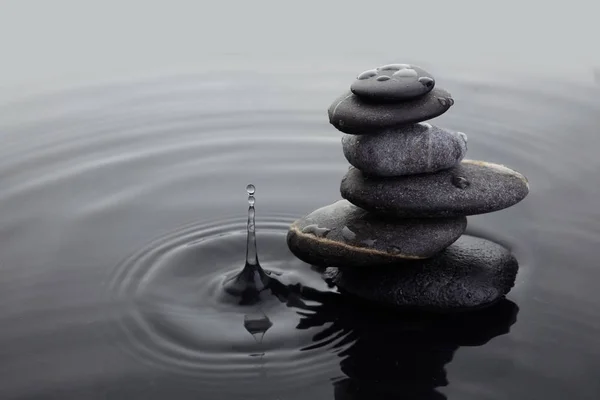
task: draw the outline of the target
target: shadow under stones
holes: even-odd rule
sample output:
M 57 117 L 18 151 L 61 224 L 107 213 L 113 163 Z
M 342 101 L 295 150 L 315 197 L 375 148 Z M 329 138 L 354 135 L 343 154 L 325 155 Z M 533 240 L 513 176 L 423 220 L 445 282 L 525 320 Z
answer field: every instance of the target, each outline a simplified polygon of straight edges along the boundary
M 493 338 L 509 333 L 510 328 L 516 321 L 518 307 L 514 302 L 504 299 L 487 308 L 467 313 L 441 314 L 383 309 L 350 296 L 331 293 L 305 292 L 303 297 L 317 301 L 319 305 L 302 307 L 305 311 L 300 311 L 301 319 L 297 329 L 305 329 L 324 326 L 323 330 L 314 337 L 315 341 L 328 338 L 313 347 L 321 347 L 336 341 L 335 348 L 348 347 L 339 353 L 342 359 L 340 366 L 347 378 L 333 382 L 335 400 L 382 400 L 403 398 L 418 399 L 447 399 L 435 389 L 448 385 L 445 365 L 452 361 L 455 351 L 464 346 L 482 346 Z

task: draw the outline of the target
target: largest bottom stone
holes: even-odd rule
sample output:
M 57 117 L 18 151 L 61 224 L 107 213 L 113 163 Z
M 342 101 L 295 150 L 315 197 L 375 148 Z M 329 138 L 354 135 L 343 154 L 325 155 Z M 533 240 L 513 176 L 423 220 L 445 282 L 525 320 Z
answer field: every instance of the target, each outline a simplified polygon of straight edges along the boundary
M 366 269 L 356 268 L 327 268 L 324 274 L 326 279 L 331 280 L 341 291 L 375 302 L 405 308 L 412 308 L 443 312 L 464 311 L 488 306 L 503 298 L 514 285 L 518 269 L 518 262 L 509 251 L 500 245 L 484 239 L 464 235 L 444 251 L 432 258 L 426 260 L 408 261 L 403 265 L 374 267 Z

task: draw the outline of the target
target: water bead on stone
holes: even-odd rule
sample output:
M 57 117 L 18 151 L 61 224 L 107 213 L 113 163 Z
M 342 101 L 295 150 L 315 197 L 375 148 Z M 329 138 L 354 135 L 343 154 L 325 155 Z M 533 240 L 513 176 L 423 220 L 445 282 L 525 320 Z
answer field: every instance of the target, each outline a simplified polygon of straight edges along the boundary
M 408 64 L 390 64 L 377 68 L 377 70 L 384 71 L 395 71 L 410 68 L 412 67 Z
M 432 78 L 426 77 L 420 77 L 418 80 L 420 83 L 428 87 L 434 87 L 432 86 L 436 83 L 435 82 Z
M 428 72 L 419 67 L 406 64 L 390 64 L 376 69 L 363 72 L 351 86 L 351 90 L 354 94 L 372 102 L 380 103 L 385 102 L 399 102 L 414 99 L 424 95 L 434 88 L 434 79 Z M 419 81 L 420 78 L 424 78 L 423 82 Z M 375 77 L 377 79 L 369 79 Z
M 356 78 L 359 80 L 364 80 L 377 76 L 378 73 L 377 70 L 373 69 L 365 71 L 362 73 Z
M 455 103 L 453 98 L 449 96 L 450 97 L 442 98 L 438 98 L 438 101 L 444 106 L 451 106 Z
M 418 75 L 417 71 L 416 71 L 413 69 L 401 69 L 393 74 L 392 76 L 394 77 L 405 78 L 410 78 L 415 77 L 415 79 Z
M 454 186 L 458 188 L 463 189 L 467 188 L 470 184 L 470 183 L 466 178 L 462 177 L 456 177 L 456 176 L 452 178 L 452 182 Z
M 356 234 L 346 226 L 342 228 L 342 236 L 345 240 L 350 241 L 354 240 L 356 238 Z
M 331 230 L 331 229 L 319 227 L 317 224 L 306 225 L 302 230 L 302 233 L 307 234 L 311 234 L 317 237 L 322 238 L 326 237 L 327 235 Z

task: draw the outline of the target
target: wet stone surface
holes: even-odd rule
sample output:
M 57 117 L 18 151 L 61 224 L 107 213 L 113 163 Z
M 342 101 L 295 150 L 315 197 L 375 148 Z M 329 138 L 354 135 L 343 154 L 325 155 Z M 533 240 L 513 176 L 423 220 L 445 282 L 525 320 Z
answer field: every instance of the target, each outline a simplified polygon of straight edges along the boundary
M 343 152 L 348 162 L 365 173 L 378 176 L 398 176 L 434 172 L 456 166 L 464 157 L 467 150 L 467 137 L 464 133 L 452 131 L 425 123 L 419 123 L 386 131 L 378 134 L 366 135 L 345 135 L 342 139 Z
M 373 134 L 381 131 L 431 119 L 441 115 L 447 111 L 454 103 L 450 93 L 443 89 L 437 87 L 426 94 L 414 99 L 397 103 L 376 103 L 370 102 L 350 92 L 346 92 L 332 103 L 328 111 L 330 123 L 337 129 L 347 134 Z
M 485 307 L 493 304 L 502 298 L 513 287 L 518 270 L 518 263 L 510 251 L 499 245 L 484 239 L 464 235 L 445 250 L 434 257 L 426 260 L 407 261 L 402 267 L 392 266 L 365 269 L 357 268 L 327 268 L 323 275 L 343 291 L 367 300 L 396 307 L 411 308 L 441 312 L 464 311 Z
M 529 191 L 527 179 L 521 174 L 502 165 L 472 160 L 464 160 L 455 167 L 435 173 L 388 178 L 369 176 L 352 167 L 341 181 L 341 196 L 354 204 L 367 210 L 384 213 L 404 218 L 443 217 L 480 214 L 493 212 L 512 206 L 526 197 Z
M 432 75 L 420 67 L 408 64 L 390 64 L 370 70 L 365 71 L 359 75 L 351 86 L 351 91 L 355 94 L 363 99 L 375 102 L 396 102 L 414 99 L 423 95 L 431 91 L 435 85 L 435 81 Z
M 407 259 L 420 259 L 430 257 L 441 251 L 459 238 L 466 228 L 467 223 L 465 217 L 436 219 L 396 219 L 387 217 L 383 218 L 359 208 L 344 200 L 337 202 L 319 209 L 296 221 L 290 228 L 287 238 L 288 246 L 296 256 L 306 262 L 320 266 L 365 267 L 400 264 Z

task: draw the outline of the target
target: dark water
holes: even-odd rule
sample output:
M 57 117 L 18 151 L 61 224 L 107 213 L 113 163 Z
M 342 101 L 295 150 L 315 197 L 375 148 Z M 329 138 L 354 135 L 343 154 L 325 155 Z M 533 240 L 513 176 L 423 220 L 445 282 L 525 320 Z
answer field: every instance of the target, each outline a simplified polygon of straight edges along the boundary
M 600 309 L 598 252 L 600 243 L 599 174 L 600 88 L 590 85 L 547 80 L 524 74 L 516 81 L 467 79 L 462 75 L 436 73 L 438 84 L 453 93 L 456 106 L 434 122 L 469 134 L 469 157 L 505 164 L 527 175 L 532 186 L 528 199 L 506 211 L 470 218 L 468 232 L 493 239 L 511 247 L 522 265 L 516 286 L 507 300 L 490 309 L 471 314 L 445 317 L 378 310 L 338 294 L 309 266 L 294 258 L 285 245 L 286 228 L 295 218 L 339 199 L 339 182 L 346 169 L 338 132 L 327 123 L 327 105 L 348 87 L 357 69 L 324 66 L 314 71 L 254 72 L 177 76 L 131 83 L 58 91 L 1 105 L 0 109 L 0 399 L 403 399 L 596 399 L 600 397 Z M 279 274 L 285 286 L 265 302 L 241 308 L 224 299 L 221 284 L 244 266 L 246 251 L 246 183 L 256 184 L 258 254 L 262 266 Z

